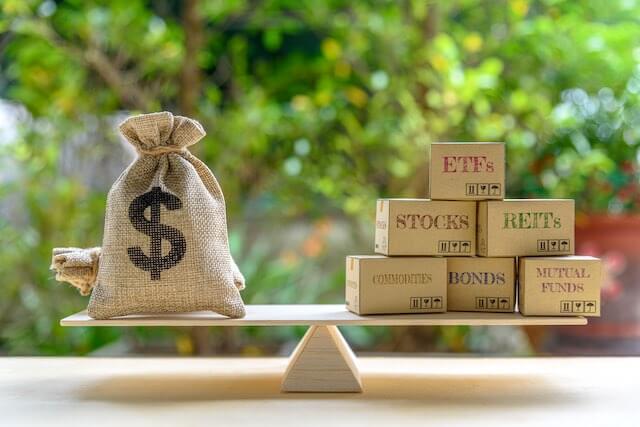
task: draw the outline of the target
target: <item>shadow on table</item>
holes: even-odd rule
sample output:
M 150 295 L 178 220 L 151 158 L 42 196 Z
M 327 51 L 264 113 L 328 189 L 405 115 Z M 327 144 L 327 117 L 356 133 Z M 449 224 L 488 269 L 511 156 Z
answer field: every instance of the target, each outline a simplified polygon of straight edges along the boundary
M 281 373 L 251 374 L 208 377 L 189 375 L 129 375 L 110 378 L 91 384 L 85 384 L 78 394 L 79 399 L 89 401 L 106 401 L 124 404 L 137 404 L 167 402 L 292 399 L 329 400 L 333 399 L 356 400 L 360 399 L 423 402 L 428 405 L 450 403 L 499 407 L 550 405 L 557 403 L 565 404 L 570 400 L 579 399 L 577 395 L 569 395 L 557 385 L 535 375 L 512 375 L 496 374 L 472 375 L 464 374 L 446 375 L 368 374 L 363 379 L 364 393 L 280 393 Z

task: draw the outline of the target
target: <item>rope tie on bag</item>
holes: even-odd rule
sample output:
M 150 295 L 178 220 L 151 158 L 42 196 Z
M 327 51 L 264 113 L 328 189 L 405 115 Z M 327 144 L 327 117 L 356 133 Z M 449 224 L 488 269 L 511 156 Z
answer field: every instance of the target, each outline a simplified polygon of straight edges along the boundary
M 143 155 L 158 156 L 171 153 L 183 154 L 189 151 L 185 147 L 169 146 L 157 146 L 149 148 L 143 148 L 139 146 L 136 146 L 136 150 L 139 155 Z

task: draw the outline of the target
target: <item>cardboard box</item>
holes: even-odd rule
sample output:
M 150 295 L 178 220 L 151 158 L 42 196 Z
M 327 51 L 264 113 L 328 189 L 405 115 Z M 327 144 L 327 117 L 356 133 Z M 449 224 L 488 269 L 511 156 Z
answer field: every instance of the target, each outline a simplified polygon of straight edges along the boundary
M 592 316 L 600 316 L 600 290 L 602 282 L 602 270 L 601 261 L 597 258 L 586 256 L 570 256 L 568 257 L 524 257 L 519 259 L 519 311 L 525 315 Z
M 475 257 L 463 258 L 447 258 L 448 281 L 447 294 L 447 311 L 454 311 L 513 312 L 515 307 L 515 258 L 489 258 Z
M 491 257 L 518 256 L 570 255 L 574 254 L 575 246 L 574 236 L 575 210 L 574 200 L 566 199 L 510 199 L 502 201 L 478 201 L 477 228 L 477 235 L 478 255 Z
M 504 143 L 471 143 L 449 142 L 447 143 L 431 143 L 431 149 L 429 175 L 429 184 L 430 198 L 434 200 L 472 200 L 503 199 L 505 195 L 505 148 Z
M 406 257 L 390 258 L 378 255 L 369 256 L 347 256 L 346 261 L 346 305 L 349 310 L 358 314 L 391 314 L 445 312 L 447 307 L 446 298 L 446 281 L 447 263 L 445 258 Z
M 476 201 L 433 201 L 426 199 L 381 199 L 377 201 L 375 244 L 375 252 L 384 255 L 412 255 L 429 256 L 438 255 L 461 256 L 471 256 L 475 254 L 476 228 Z

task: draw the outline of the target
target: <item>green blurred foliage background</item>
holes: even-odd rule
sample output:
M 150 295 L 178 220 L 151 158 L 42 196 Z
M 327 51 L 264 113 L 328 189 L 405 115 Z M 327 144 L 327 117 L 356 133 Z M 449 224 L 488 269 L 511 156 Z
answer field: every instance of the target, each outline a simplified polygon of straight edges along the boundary
M 508 190 L 511 197 L 574 197 L 581 212 L 635 212 L 638 207 L 638 156 L 640 113 L 640 7 L 635 0 L 600 1 L 526 0 L 494 1 L 462 0 L 453 1 L 173 0 L 52 1 L 0 0 L 0 97 L 4 124 L 0 128 L 0 354 L 81 354 L 94 351 L 207 353 L 212 351 L 251 354 L 285 351 L 303 330 L 294 328 L 195 329 L 62 329 L 57 320 L 84 307 L 87 300 L 55 282 L 48 268 L 52 246 L 91 246 L 100 245 L 106 192 L 133 155 L 116 134 L 117 123 L 128 114 L 167 110 L 199 119 L 209 134 L 193 151 L 213 169 L 226 194 L 232 249 L 249 285 L 243 296 L 248 303 L 342 302 L 345 254 L 371 252 L 375 198 L 382 196 L 426 196 L 427 152 L 430 141 L 507 141 Z M 464 328 L 348 328 L 347 335 L 358 348 L 459 351 L 491 351 L 490 331 Z

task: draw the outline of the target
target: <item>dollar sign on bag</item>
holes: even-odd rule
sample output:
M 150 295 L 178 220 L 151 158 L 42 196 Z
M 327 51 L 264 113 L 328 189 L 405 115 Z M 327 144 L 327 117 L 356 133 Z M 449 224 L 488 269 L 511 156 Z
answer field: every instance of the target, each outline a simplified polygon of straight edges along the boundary
M 169 269 L 178 264 L 182 259 L 186 251 L 186 241 L 183 234 L 178 230 L 160 222 L 161 204 L 168 210 L 182 209 L 182 201 L 177 197 L 169 193 L 162 191 L 160 187 L 153 187 L 152 190 L 134 199 L 129 208 L 129 218 L 134 228 L 150 237 L 150 257 L 145 254 L 140 246 L 128 247 L 128 254 L 131 261 L 138 268 L 150 272 L 151 280 L 160 280 L 160 271 Z M 162 239 L 169 241 L 171 248 L 167 256 L 162 256 Z M 150 206 L 150 220 L 145 217 L 144 212 Z

